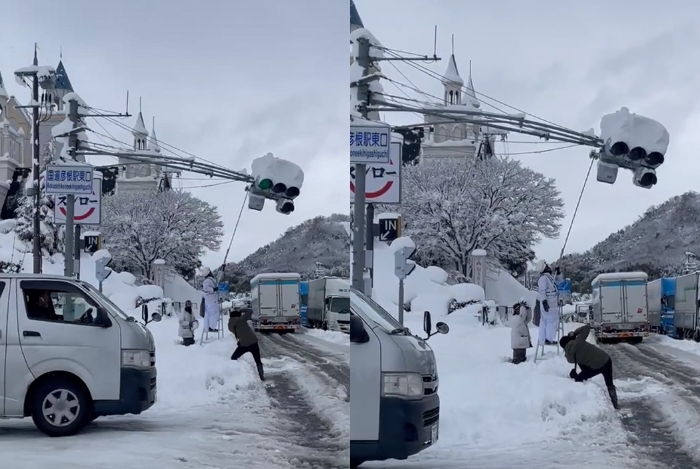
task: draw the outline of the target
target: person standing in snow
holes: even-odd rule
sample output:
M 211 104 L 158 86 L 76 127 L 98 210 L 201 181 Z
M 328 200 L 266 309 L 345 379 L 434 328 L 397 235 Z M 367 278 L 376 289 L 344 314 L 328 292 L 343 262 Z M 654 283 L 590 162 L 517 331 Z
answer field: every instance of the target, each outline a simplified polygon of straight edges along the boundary
M 613 382 L 613 370 L 611 357 L 604 351 L 598 347 L 586 341 L 590 331 L 590 326 L 585 325 L 568 334 L 560 339 L 560 345 L 565 351 L 565 355 L 568 362 L 576 365 L 570 372 L 569 376 L 577 382 L 581 382 L 602 373 L 612 404 L 615 409 L 619 409 L 616 389 Z M 577 374 L 576 369 L 577 364 L 581 369 L 581 372 Z
M 179 321 L 179 334 L 183 339 L 183 345 L 187 346 L 191 345 L 195 343 L 194 336 L 193 326 L 195 321 L 194 316 L 192 313 L 192 304 L 188 299 L 185 304 L 184 311 Z
M 558 291 L 554 277 L 552 275 L 552 271 L 549 265 L 546 264 L 538 280 L 538 294 L 541 307 L 541 314 L 538 337 L 538 344 L 556 345 L 556 336 L 559 318 Z
M 257 337 L 247 321 L 251 319 L 252 310 L 248 309 L 243 313 L 240 309 L 236 308 L 231 312 L 228 324 L 229 330 L 233 333 L 237 340 L 237 346 L 230 359 L 236 360 L 249 351 L 252 354 L 256 364 L 260 379 L 264 382 L 264 374 Z
M 210 332 L 218 332 L 218 323 L 220 315 L 219 302 L 219 296 L 217 290 L 217 285 L 213 275 L 209 268 L 205 267 L 202 272 L 202 273 L 205 278 L 202 285 L 202 289 L 204 293 L 204 303 L 205 307 L 204 326 Z
M 525 302 L 523 300 L 513 306 L 513 314 L 510 319 L 511 333 L 511 347 L 513 350 L 513 356 L 512 363 L 517 364 L 526 361 L 526 349 L 532 347 L 528 325 L 532 316 L 531 310 Z

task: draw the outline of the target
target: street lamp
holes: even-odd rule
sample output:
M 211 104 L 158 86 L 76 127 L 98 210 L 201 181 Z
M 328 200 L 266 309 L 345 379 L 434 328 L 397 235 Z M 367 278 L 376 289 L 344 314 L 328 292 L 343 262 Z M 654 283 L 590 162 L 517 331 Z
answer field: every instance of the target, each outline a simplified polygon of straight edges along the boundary
M 31 66 L 22 68 L 14 72 L 18 81 L 28 86 L 26 79 L 31 78 L 32 82 L 32 99 L 30 104 L 25 106 L 17 106 L 17 108 L 32 108 L 33 113 L 32 124 L 33 166 L 33 192 L 34 202 L 33 225 L 33 273 L 41 273 L 40 220 L 39 212 L 40 200 L 40 160 L 39 127 L 40 122 L 50 119 L 53 111 L 53 104 L 51 99 L 43 99 L 39 102 L 39 87 L 52 90 L 55 82 L 55 71 L 51 66 L 38 66 L 37 48 L 35 43 L 33 63 Z M 43 115 L 39 114 L 43 109 Z

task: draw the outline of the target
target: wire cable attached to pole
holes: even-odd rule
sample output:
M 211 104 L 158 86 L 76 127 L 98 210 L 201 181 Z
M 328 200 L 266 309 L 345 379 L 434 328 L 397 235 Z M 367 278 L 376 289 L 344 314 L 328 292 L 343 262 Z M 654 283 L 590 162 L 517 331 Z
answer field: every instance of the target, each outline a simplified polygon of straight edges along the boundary
M 239 224 L 248 196 L 248 191 L 246 191 L 243 203 L 239 212 L 237 220 L 225 255 L 224 260 L 222 264 L 221 271 L 222 279 L 225 272 L 226 263 L 232 244 L 233 240 L 237 231 Z
M 588 181 L 592 167 L 595 161 L 592 157 L 585 180 L 580 193 L 578 199 L 575 209 L 568 231 L 557 262 L 557 265 L 560 266 L 561 261 L 573 226 L 580 204 L 580 203 Z

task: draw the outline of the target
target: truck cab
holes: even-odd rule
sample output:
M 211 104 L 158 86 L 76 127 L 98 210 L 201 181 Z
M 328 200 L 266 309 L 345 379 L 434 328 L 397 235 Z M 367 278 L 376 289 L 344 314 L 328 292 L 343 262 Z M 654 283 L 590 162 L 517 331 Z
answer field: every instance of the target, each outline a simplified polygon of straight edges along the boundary
M 349 300 L 350 282 L 346 279 L 330 277 L 311 280 L 308 285 L 308 311 L 307 313 L 308 321 L 312 327 L 327 329 L 349 333 L 350 325 L 350 309 Z
M 413 335 L 372 299 L 357 290 L 350 290 L 351 329 L 351 381 L 350 385 L 351 403 L 351 466 L 355 467 L 369 460 L 404 459 L 436 443 L 438 438 L 439 416 L 438 378 L 435 358 L 432 350 L 425 340 Z M 439 332 L 445 332 L 438 323 Z
M 73 435 L 97 416 L 129 413 L 138 414 L 154 404 L 156 397 L 155 345 L 152 335 L 146 328 L 128 316 L 90 284 L 67 277 L 31 274 L 0 274 L 0 417 L 31 417 L 40 430 L 51 436 Z

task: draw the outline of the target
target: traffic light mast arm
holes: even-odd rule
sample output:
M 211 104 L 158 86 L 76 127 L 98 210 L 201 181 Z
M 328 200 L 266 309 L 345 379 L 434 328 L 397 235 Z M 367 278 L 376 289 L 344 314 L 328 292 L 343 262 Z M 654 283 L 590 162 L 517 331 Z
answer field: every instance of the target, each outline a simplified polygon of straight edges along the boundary
M 602 148 L 604 143 L 600 138 L 571 130 L 564 127 L 531 120 L 524 117 L 480 111 L 440 109 L 391 103 L 386 101 L 373 99 L 375 103 L 367 108 L 371 111 L 384 112 L 413 112 L 445 119 L 445 122 L 434 122 L 430 124 L 463 122 L 487 126 L 496 129 L 535 136 L 549 140 L 559 141 L 598 148 Z
M 214 176 L 226 179 L 248 183 L 254 183 L 254 178 L 250 175 L 235 171 L 222 167 L 180 157 L 160 155 L 156 156 L 150 153 L 126 152 L 112 152 L 86 147 L 84 147 L 76 153 L 82 155 L 108 155 L 133 161 L 146 164 L 151 164 L 210 176 Z

